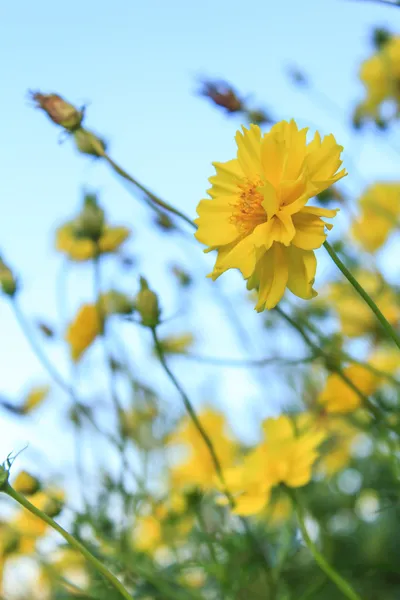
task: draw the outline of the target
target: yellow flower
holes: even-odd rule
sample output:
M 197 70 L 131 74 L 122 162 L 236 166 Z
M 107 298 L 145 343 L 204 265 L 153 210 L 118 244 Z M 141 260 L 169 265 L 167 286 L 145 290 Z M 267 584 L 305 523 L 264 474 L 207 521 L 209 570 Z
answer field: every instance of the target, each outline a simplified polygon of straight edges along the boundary
M 352 412 L 361 405 L 361 397 L 337 374 L 333 373 L 328 378 L 324 389 L 318 398 L 318 402 L 323 405 L 325 410 L 329 413 L 347 413 Z M 376 390 L 379 380 L 379 378 L 366 368 L 359 365 L 353 365 L 344 369 L 344 373 L 348 378 L 359 390 L 363 395 L 368 396 Z
M 373 119 L 379 117 L 379 111 L 382 104 L 385 100 L 390 99 L 394 100 L 398 105 L 400 101 L 400 93 L 398 83 L 400 76 L 400 36 L 393 36 L 390 40 L 381 47 L 380 51 L 362 63 L 360 70 L 360 78 L 366 89 L 366 98 L 359 106 L 357 110 L 360 116 L 371 116 Z
M 328 378 L 324 389 L 318 398 L 318 402 L 323 405 L 326 412 L 331 413 L 351 413 L 361 405 L 362 401 L 359 394 L 354 390 L 337 374 L 333 373 Z M 354 364 L 344 369 L 344 374 L 364 396 L 368 397 L 373 394 L 384 380 L 384 376 L 374 372 L 361 365 Z M 366 364 L 378 370 L 391 375 L 400 368 L 400 356 L 398 356 L 398 351 L 394 352 L 389 349 L 380 349 L 374 353 L 366 360 Z
M 150 514 L 139 518 L 136 523 L 135 532 L 135 546 L 137 550 L 153 554 L 163 543 L 162 528 L 160 520 Z
M 173 335 L 163 338 L 160 342 L 162 349 L 165 354 L 182 354 L 186 352 L 194 342 L 194 336 L 190 333 L 184 333 L 177 335 Z
M 73 321 L 68 327 L 65 337 L 70 346 L 71 356 L 73 361 L 78 361 L 86 350 L 95 340 L 101 331 L 101 326 L 98 306 L 91 304 L 82 305 Z
M 13 483 L 13 487 L 16 491 L 25 495 L 30 495 L 34 494 L 38 491 L 40 487 L 40 483 L 38 479 L 26 471 L 22 470 L 18 474 Z
M 23 401 L 20 409 L 22 414 L 27 414 L 39 406 L 47 397 L 50 391 L 50 385 L 44 385 L 42 386 L 38 386 L 32 387 L 25 397 Z
M 359 201 L 361 212 L 360 218 L 352 225 L 351 234 L 367 251 L 374 252 L 383 245 L 392 229 L 398 227 L 398 219 L 400 211 L 400 184 L 386 182 L 375 184 L 367 188 Z
M 348 464 L 351 458 L 351 454 L 355 439 L 360 432 L 343 418 L 327 415 L 323 415 L 318 421 L 319 426 L 326 432 L 328 443 L 327 448 L 319 461 L 317 470 L 326 476 L 330 477 L 334 475 Z
M 343 334 L 349 337 L 355 337 L 370 333 L 374 333 L 377 328 L 376 318 L 370 309 L 350 285 L 345 281 L 331 283 L 328 293 L 329 300 L 337 312 L 341 323 L 341 327 Z M 384 281 L 381 276 L 373 272 L 364 270 L 354 274 L 359 283 L 374 300 L 389 322 L 394 325 L 399 321 L 400 315 L 399 307 L 394 293 Z
M 216 471 L 209 449 L 192 421 L 189 417 L 185 417 L 178 431 L 170 437 L 170 443 L 183 445 L 188 452 L 187 459 L 172 468 L 173 487 L 198 486 L 208 489 L 214 486 Z M 211 440 L 222 469 L 232 464 L 236 451 L 236 444 L 225 432 L 225 420 L 223 415 L 211 409 L 204 409 L 198 416 L 201 424 Z
M 78 262 L 87 261 L 93 259 L 96 254 L 96 243 L 89 238 L 77 236 L 74 229 L 74 222 L 70 221 L 57 229 L 56 234 L 56 249 L 66 254 L 70 260 Z M 130 231 L 127 227 L 119 226 L 113 227 L 106 225 L 98 243 L 98 248 L 101 253 L 112 253 L 118 250 L 130 235 Z
M 227 485 L 234 497 L 236 505 L 234 510 L 237 514 L 246 515 L 256 514 L 262 511 L 269 499 L 272 487 L 282 483 L 290 487 L 301 487 L 308 483 L 311 478 L 313 465 L 319 455 L 317 449 L 325 437 L 325 432 L 317 429 L 314 424 L 304 423 L 303 419 L 292 419 L 284 415 L 277 418 L 269 418 L 263 424 L 265 438 L 263 442 L 247 455 L 240 466 L 227 471 L 226 476 Z
M 297 296 L 308 300 L 317 294 L 312 288 L 316 270 L 316 260 L 313 250 L 319 248 L 326 239 L 325 227 L 330 228 L 320 217 L 333 218 L 337 211 L 306 205 L 309 199 L 321 192 L 346 175 L 345 170 L 337 171 L 341 164 L 340 155 L 343 148 L 337 144 L 332 134 L 322 140 L 318 132 L 307 146 L 306 140 L 307 128 L 299 130 L 294 120 L 280 122 L 272 127 L 270 132 L 262 135 L 259 126 L 253 125 L 235 135 L 238 149 L 236 158 L 225 163 L 214 163 L 217 174 L 209 179 L 213 187 L 208 191 L 211 198 L 202 200 L 197 207 L 198 214 L 196 238 L 209 248 L 205 251 L 217 250 L 218 256 L 211 276 L 214 280 L 228 269 L 237 268 L 247 280 L 249 289 L 258 288 L 257 311 L 273 308 L 281 299 L 287 286 Z

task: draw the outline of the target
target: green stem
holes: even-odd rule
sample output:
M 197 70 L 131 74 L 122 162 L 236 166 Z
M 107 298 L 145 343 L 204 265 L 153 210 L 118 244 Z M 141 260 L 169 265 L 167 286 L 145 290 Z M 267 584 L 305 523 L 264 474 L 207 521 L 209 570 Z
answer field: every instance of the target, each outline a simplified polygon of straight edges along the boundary
M 76 539 L 51 518 L 42 511 L 36 507 L 22 495 L 14 490 L 8 483 L 2 490 L 3 491 L 31 513 L 47 524 L 56 531 L 75 549 L 84 556 L 91 565 L 108 580 L 111 585 L 119 592 L 121 596 L 127 600 L 132 600 L 132 597 L 118 579 L 80 542 Z
M 230 502 L 232 498 L 229 492 L 226 488 L 226 485 L 221 464 L 219 460 L 212 442 L 199 419 L 195 410 L 189 398 L 177 379 L 170 369 L 166 361 L 164 353 L 155 328 L 151 328 L 155 348 L 161 364 L 169 378 L 180 395 L 183 401 L 185 407 L 189 415 L 201 436 L 209 451 L 216 471 L 219 479 L 225 490 L 225 494 Z
M 367 304 L 374 313 L 386 333 L 395 343 L 400 350 L 400 338 L 373 300 L 358 282 L 340 259 L 336 253 L 327 241 L 325 241 L 324 246 L 333 261 L 354 288 Z
M 182 212 L 160 198 L 139 182 L 128 173 L 121 167 L 106 153 L 104 153 L 103 158 L 111 167 L 116 173 L 131 183 L 148 197 L 151 201 L 150 206 L 154 207 L 154 205 L 177 216 L 195 229 L 197 229 L 197 227 L 191 219 Z
M 295 491 L 291 491 L 290 495 L 293 501 L 297 517 L 300 530 L 303 538 L 310 552 L 321 569 L 344 595 L 346 597 L 350 600 L 361 600 L 361 597 L 355 592 L 351 586 L 328 562 L 318 549 L 310 537 L 305 524 L 304 511 Z

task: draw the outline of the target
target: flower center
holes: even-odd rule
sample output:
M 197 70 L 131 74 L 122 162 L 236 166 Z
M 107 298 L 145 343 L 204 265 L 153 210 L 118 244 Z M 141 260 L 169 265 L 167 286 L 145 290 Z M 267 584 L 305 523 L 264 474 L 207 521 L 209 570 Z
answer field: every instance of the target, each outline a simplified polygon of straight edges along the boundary
M 233 210 L 229 221 L 236 226 L 243 234 L 248 234 L 252 232 L 256 226 L 267 220 L 267 214 L 262 206 L 263 196 L 258 189 L 262 184 L 261 180 L 254 180 L 244 179 L 238 186 L 239 189 L 238 200 L 232 204 Z

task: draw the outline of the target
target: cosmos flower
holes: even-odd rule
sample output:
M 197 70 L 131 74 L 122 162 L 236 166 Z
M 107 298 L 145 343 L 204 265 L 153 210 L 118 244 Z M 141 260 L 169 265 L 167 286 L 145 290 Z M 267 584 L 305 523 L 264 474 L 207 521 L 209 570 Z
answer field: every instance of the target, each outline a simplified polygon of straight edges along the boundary
M 236 134 L 237 158 L 224 163 L 214 163 L 216 175 L 210 178 L 212 186 L 209 192 L 211 199 L 205 199 L 199 202 L 196 238 L 208 247 L 206 251 L 217 250 L 218 256 L 211 276 L 214 280 L 227 270 L 233 268 L 240 270 L 247 283 L 248 289 L 258 289 L 257 311 L 274 308 L 281 299 L 287 286 L 298 297 L 309 299 L 316 295 L 313 286 L 316 270 L 316 261 L 314 250 L 320 247 L 326 239 L 325 228 L 331 229 L 320 217 L 333 218 L 338 211 L 306 205 L 310 199 L 346 175 L 345 169 L 338 171 L 341 164 L 340 155 L 343 148 L 337 144 L 333 135 L 328 135 L 322 141 L 318 132 L 308 145 L 306 140 L 307 128 L 299 130 L 294 120 L 275 124 L 268 133 L 262 134 L 259 126 L 253 125 Z
M 385 242 L 392 230 L 398 227 L 398 222 L 400 210 L 400 184 L 395 182 L 381 182 L 368 187 L 359 200 L 361 215 L 353 224 L 351 230 L 352 237 L 364 248 L 369 252 L 373 252 L 379 249 Z

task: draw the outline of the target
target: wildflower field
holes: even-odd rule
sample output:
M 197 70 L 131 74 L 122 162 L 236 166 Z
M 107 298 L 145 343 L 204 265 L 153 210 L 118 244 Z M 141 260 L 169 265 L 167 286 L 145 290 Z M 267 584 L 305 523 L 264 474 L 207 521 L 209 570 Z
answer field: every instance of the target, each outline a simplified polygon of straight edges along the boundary
M 160 82 L 156 100 L 141 89 L 135 104 L 157 106 L 152 119 L 163 126 L 146 147 L 132 135 L 125 142 L 135 158 L 113 152 L 116 138 L 92 117 L 98 98 L 82 103 L 65 89 L 25 89 L 26 112 L 35 124 L 41 167 L 31 182 L 32 196 L 25 205 L 12 195 L 13 170 L 4 175 L 10 186 L 3 204 L 0 238 L 1 341 L 0 532 L 0 600 L 386 600 L 400 600 L 400 125 L 400 1 L 331 1 L 328 9 L 366 16 L 365 40 L 343 33 L 358 61 L 354 72 L 345 62 L 339 67 L 354 84 L 355 93 L 344 108 L 339 84 L 327 93 L 297 60 L 294 47 L 287 50 L 285 108 L 274 105 L 268 94 L 268 70 L 258 56 L 259 81 L 253 81 L 254 97 L 221 74 L 210 76 L 187 76 L 187 98 L 195 98 L 200 112 L 191 116 L 210 143 L 198 159 L 196 134 L 168 157 L 168 147 L 188 139 L 184 124 L 169 119 L 169 105 L 177 91 Z M 59 215 L 51 231 L 40 230 L 35 199 L 39 181 L 54 176 L 46 162 L 56 167 L 57 187 L 75 189 L 74 210 L 50 196 L 44 201 Z M 115 88 L 101 98 L 112 120 L 117 113 L 131 133 L 143 118 L 140 114 L 123 114 Z M 33 273 L 20 266 L 46 235 L 51 239 L 51 261 L 35 263 Z M 321 65 L 342 41 L 327 25 L 326 46 L 319 49 Z M 163 193 L 164 162 L 148 151 L 161 143 L 171 177 Z M 318 3 L 305 4 L 303 12 L 286 0 L 305 27 Z M 196 26 L 190 14 L 176 1 L 171 9 L 182 11 L 182 28 Z M 278 9 L 269 4 L 259 11 L 278 23 Z M 189 180 L 197 169 L 202 173 L 196 198 Z M 24 131 L 19 153 L 34 143 Z M 221 120 L 223 145 L 212 131 Z M 20 171 L 14 185 L 24 185 L 25 172 Z M 281 66 L 279 51 L 267 63 Z M 304 117 L 301 96 L 312 106 Z M 95 32 L 96 22 L 87 19 L 84 26 Z M 163 53 L 162 42 L 155 40 L 158 55 Z M 212 6 L 206 6 L 207 19 L 212 19 Z M 33 220 L 30 235 L 21 233 Z M 105 73 L 119 68 L 105 64 Z M 75 163 L 64 162 L 74 152 Z M 16 234 L 19 252 L 13 255 Z

